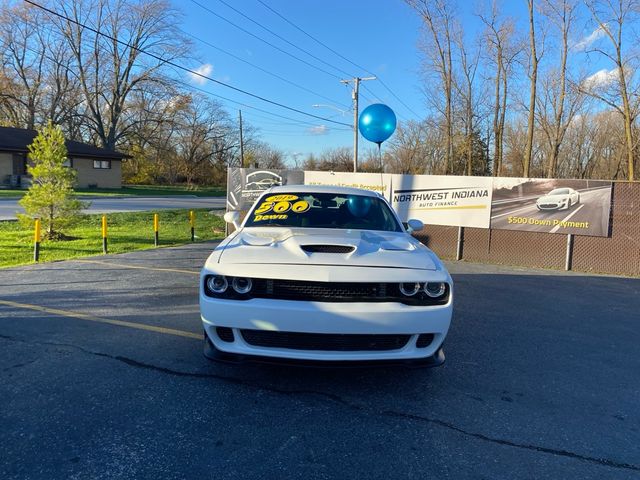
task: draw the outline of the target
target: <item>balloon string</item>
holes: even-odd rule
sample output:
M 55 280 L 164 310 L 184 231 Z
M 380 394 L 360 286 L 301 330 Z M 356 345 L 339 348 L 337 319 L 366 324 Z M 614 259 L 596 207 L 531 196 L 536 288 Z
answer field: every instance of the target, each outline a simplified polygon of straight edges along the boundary
M 384 185 L 383 166 L 381 152 L 381 142 L 377 142 L 378 147 L 379 159 L 380 170 L 381 180 L 381 187 L 383 194 L 387 192 L 384 191 Z

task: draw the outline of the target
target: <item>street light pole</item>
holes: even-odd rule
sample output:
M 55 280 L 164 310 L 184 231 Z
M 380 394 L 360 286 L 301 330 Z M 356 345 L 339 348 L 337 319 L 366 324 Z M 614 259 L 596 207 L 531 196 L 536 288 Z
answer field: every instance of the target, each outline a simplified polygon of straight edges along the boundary
M 359 98 L 359 85 L 361 81 L 375 80 L 377 78 L 374 76 L 370 77 L 363 77 L 365 78 L 356 77 L 352 78 L 354 79 L 340 80 L 341 83 L 347 84 L 353 82 L 354 88 L 352 93 L 352 97 L 354 105 L 354 138 L 353 161 L 353 169 L 354 173 L 357 172 L 358 156 L 358 124 L 359 108 L 358 104 Z

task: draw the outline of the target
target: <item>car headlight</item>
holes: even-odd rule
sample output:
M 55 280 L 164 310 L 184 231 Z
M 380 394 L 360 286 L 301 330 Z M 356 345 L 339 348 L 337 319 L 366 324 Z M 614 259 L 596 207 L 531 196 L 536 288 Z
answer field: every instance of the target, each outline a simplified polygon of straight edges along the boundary
M 227 290 L 228 286 L 228 282 L 225 276 L 219 275 L 210 276 L 207 280 L 207 288 L 212 292 L 218 294 L 222 294 Z
M 446 283 L 442 282 L 427 282 L 424 287 L 424 291 L 428 296 L 432 298 L 436 298 L 440 297 L 444 295 L 446 291 Z
M 401 283 L 399 287 L 402 294 L 409 297 L 412 296 L 416 295 L 420 289 L 420 284 L 416 282 L 416 283 L 411 282 L 409 283 Z
M 252 288 L 252 280 L 249 278 L 239 277 L 235 277 L 232 282 L 232 286 L 235 291 L 239 294 L 245 294 L 249 292 Z

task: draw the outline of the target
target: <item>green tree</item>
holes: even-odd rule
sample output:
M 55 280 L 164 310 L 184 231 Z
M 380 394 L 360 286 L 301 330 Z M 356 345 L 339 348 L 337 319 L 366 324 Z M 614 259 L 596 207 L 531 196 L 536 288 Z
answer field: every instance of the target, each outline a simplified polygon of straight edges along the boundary
M 40 218 L 45 232 L 45 237 L 49 239 L 63 239 L 62 230 L 70 224 L 86 205 L 73 197 L 73 186 L 76 176 L 75 171 L 65 165 L 67 158 L 67 152 L 64 136 L 60 127 L 50 123 L 46 126 L 40 129 L 32 144 L 28 147 L 31 164 L 28 168 L 28 172 L 32 177 L 32 185 L 24 197 L 20 201 L 27 214 L 20 216 L 22 222 L 31 222 L 33 217 Z

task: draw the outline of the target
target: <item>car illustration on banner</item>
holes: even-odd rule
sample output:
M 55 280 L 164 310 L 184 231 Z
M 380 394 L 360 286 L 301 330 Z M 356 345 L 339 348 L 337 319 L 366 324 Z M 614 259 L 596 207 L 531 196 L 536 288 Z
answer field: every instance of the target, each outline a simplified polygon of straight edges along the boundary
M 557 188 L 537 199 L 536 205 L 539 210 L 553 210 L 568 209 L 577 204 L 580 203 L 580 193 L 571 188 Z
M 264 191 L 272 187 L 282 185 L 282 177 L 270 171 L 257 171 L 248 174 L 246 177 L 244 191 Z
M 408 363 L 423 366 L 437 366 L 444 362 L 443 344 L 451 323 L 453 299 L 452 279 L 438 257 L 409 233 L 424 228 L 420 220 L 410 220 L 406 229 L 386 200 L 375 192 L 345 187 L 295 185 L 271 188 L 256 201 L 242 223 L 238 211 L 227 212 L 224 219 L 237 229 L 214 249 L 201 271 L 199 300 L 204 332 L 204 353 L 210 359 L 293 362 L 300 361 L 332 365 L 336 363 L 352 365 L 362 362 Z

